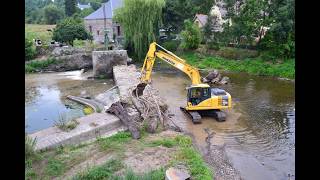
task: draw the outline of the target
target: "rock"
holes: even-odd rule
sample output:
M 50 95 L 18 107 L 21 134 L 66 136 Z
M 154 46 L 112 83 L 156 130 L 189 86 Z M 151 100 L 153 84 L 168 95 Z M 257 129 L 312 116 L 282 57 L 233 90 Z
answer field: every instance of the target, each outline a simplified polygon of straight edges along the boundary
M 59 66 L 58 64 L 59 69 L 53 67 L 58 65 L 49 66 L 48 68 L 54 68 L 54 70 L 58 71 L 62 68 L 64 70 L 73 70 L 84 69 L 88 69 L 92 68 L 92 57 L 91 53 L 76 53 L 78 54 L 67 55 L 56 57 L 55 57 L 59 62 Z M 83 71 L 80 72 L 84 72 L 84 70 Z
M 113 76 L 113 66 L 118 65 L 127 65 L 128 56 L 126 50 L 109 50 L 107 51 L 93 51 L 92 53 L 93 71 L 93 75 L 94 77 L 98 77 L 101 75 L 105 76 L 105 77 L 109 78 Z
M 219 84 L 225 84 L 229 83 L 230 79 L 230 78 L 226 76 L 224 77 L 220 80 Z
M 66 46 L 68 47 L 55 47 L 53 51 L 52 50 L 51 55 L 55 57 L 69 55 L 80 53 L 85 53 L 85 50 L 81 48 L 77 48 Z
M 185 180 L 190 179 L 190 175 L 189 174 L 186 170 L 182 169 L 172 168 L 173 167 L 169 168 L 166 172 L 165 179 L 168 180 Z

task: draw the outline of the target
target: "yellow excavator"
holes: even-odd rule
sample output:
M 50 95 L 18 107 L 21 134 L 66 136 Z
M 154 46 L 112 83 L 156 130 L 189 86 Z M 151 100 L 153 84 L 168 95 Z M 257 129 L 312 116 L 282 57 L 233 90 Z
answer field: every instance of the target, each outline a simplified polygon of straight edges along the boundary
M 189 76 L 192 84 L 187 88 L 187 107 L 179 107 L 192 118 L 193 123 L 201 123 L 201 115 L 207 116 L 211 116 L 215 117 L 219 121 L 226 121 L 226 113 L 220 110 L 231 108 L 231 95 L 222 89 L 210 87 L 209 85 L 201 82 L 201 77 L 198 69 L 186 63 L 186 61 L 177 56 L 173 53 L 167 50 L 155 42 L 150 44 L 149 49 L 144 62 L 141 72 L 141 82 L 138 87 L 143 90 L 146 85 L 151 82 L 151 78 L 152 70 L 156 58 L 163 60 L 169 64 L 180 70 Z

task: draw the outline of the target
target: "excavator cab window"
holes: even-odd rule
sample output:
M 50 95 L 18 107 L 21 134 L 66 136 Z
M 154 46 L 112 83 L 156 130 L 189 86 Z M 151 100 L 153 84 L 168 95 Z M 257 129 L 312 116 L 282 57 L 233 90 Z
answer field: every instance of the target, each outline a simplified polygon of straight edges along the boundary
M 198 105 L 198 104 L 206 99 L 210 98 L 211 96 L 209 89 L 210 88 L 205 88 L 193 87 L 195 88 L 190 88 L 188 91 L 188 102 L 191 102 L 192 105 Z

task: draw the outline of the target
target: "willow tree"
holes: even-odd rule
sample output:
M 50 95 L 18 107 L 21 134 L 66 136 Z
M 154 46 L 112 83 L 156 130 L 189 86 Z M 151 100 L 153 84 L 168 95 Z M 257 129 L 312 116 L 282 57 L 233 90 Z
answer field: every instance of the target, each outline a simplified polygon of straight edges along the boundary
M 125 38 L 126 39 L 126 43 L 132 45 L 135 53 L 139 59 L 142 59 L 148 49 L 149 44 L 156 39 L 156 35 L 160 22 L 161 24 L 162 9 L 165 5 L 165 0 L 124 0 L 124 6 L 116 10 L 115 15 L 115 20 L 120 23 L 123 29 Z

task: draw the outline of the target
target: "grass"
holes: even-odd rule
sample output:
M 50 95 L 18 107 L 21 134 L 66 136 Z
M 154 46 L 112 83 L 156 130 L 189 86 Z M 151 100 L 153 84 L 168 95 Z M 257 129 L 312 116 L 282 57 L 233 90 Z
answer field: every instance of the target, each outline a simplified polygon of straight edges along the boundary
M 184 135 L 178 135 L 174 138 L 164 137 L 156 140 L 152 139 L 148 139 L 147 134 L 138 140 L 132 140 L 130 132 L 120 132 L 110 137 L 104 138 L 98 138 L 97 141 L 78 145 L 60 146 L 54 149 L 41 152 L 39 152 L 42 158 L 38 161 L 26 161 L 25 174 L 27 179 L 52 179 L 56 177 L 60 178 L 73 167 L 78 165 L 92 156 L 87 152 L 98 150 L 95 148 L 101 149 L 97 152 L 103 152 L 112 157 L 112 158 L 101 165 L 88 167 L 88 168 L 76 173 L 72 179 L 92 179 L 137 180 L 143 179 L 141 180 L 165 179 L 165 170 L 170 166 L 166 165 L 162 165 L 160 168 L 141 174 L 135 174 L 132 169 L 123 163 L 123 156 L 117 152 L 125 152 L 128 147 L 136 149 L 133 151 L 142 151 L 144 148 L 162 146 L 170 148 L 176 148 L 175 154 L 169 165 L 174 166 L 178 164 L 185 164 L 191 174 L 192 179 L 212 179 L 213 175 L 209 168 L 205 163 L 197 150 L 193 148 L 191 138 Z
M 200 180 L 210 180 L 214 177 L 212 172 L 206 163 L 205 163 L 200 154 L 192 145 L 192 141 L 190 137 L 183 135 L 178 135 L 173 139 L 169 138 L 165 138 L 151 142 L 151 145 L 158 146 L 162 146 L 169 147 L 178 146 L 179 148 L 177 155 L 175 156 L 176 158 L 172 161 L 172 165 L 178 164 L 182 162 L 187 166 L 190 171 L 191 175 L 193 178 L 191 179 Z
M 25 72 L 28 73 L 37 72 L 35 71 L 40 70 L 47 67 L 52 64 L 57 64 L 58 62 L 59 61 L 54 58 L 49 58 L 46 60 L 32 60 L 25 64 Z
M 236 72 L 246 72 L 250 74 L 259 75 L 263 75 L 279 77 L 293 79 L 295 78 L 295 59 L 288 59 L 281 62 L 273 62 L 265 61 L 259 58 L 249 58 L 242 60 L 236 60 L 226 59 L 221 57 L 213 56 L 202 54 L 198 54 L 194 52 L 188 51 L 190 52 L 185 52 L 180 56 L 185 59 L 188 63 L 201 69 L 220 69 Z
M 42 42 L 44 44 L 48 44 L 52 39 L 52 32 L 47 31 L 47 29 L 52 29 L 56 26 L 54 25 L 48 25 L 30 24 L 25 24 L 25 35 L 27 38 L 32 40 L 33 39 L 39 38 Z
M 78 173 L 73 179 L 76 180 L 88 180 L 88 179 L 92 180 L 111 179 L 113 176 L 114 178 L 114 172 L 118 171 L 123 168 L 123 163 L 122 165 L 121 161 L 115 159 L 111 159 L 102 165 L 91 168 L 83 172 Z
M 119 178 L 119 179 L 130 180 L 158 180 L 165 179 L 165 172 L 164 168 L 160 168 L 160 169 L 150 171 L 145 173 L 141 175 L 138 175 L 134 173 L 131 169 L 127 169 L 125 173 L 123 178 Z
M 45 173 L 46 171 L 47 175 L 52 176 L 58 176 L 63 174 L 66 168 L 64 163 L 60 160 L 54 158 L 50 158 L 48 161 L 47 168 L 46 166 Z
M 187 166 L 190 171 L 191 175 L 193 178 L 191 179 L 198 180 L 209 180 L 213 179 L 213 173 L 208 166 L 204 161 L 201 156 L 199 152 L 192 146 L 192 141 L 190 137 L 180 135 L 175 138 L 175 140 L 179 146 L 181 148 L 180 149 L 177 154 L 176 158 L 173 162 L 173 164 L 184 162 Z
M 112 136 L 104 138 L 98 138 L 98 140 L 97 141 L 102 150 L 106 150 L 110 151 L 121 150 L 124 144 L 132 139 L 131 134 L 130 132 L 118 132 L 118 133 Z
M 54 123 L 55 126 L 64 131 L 69 131 L 75 128 L 76 128 L 76 126 L 80 123 L 74 119 L 68 121 L 65 114 L 59 114 L 59 119 L 56 121 Z

